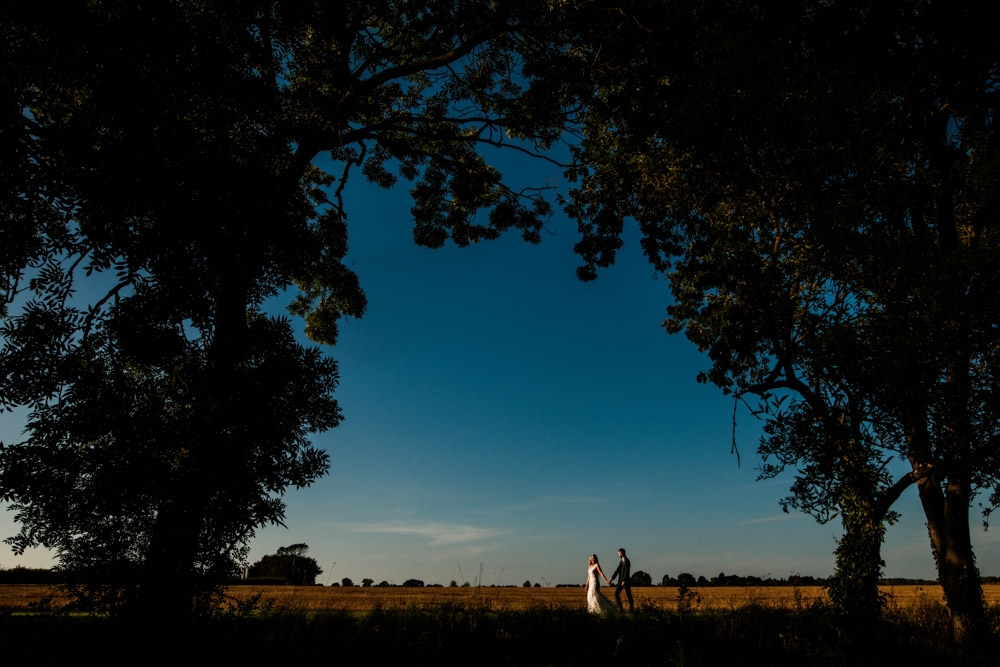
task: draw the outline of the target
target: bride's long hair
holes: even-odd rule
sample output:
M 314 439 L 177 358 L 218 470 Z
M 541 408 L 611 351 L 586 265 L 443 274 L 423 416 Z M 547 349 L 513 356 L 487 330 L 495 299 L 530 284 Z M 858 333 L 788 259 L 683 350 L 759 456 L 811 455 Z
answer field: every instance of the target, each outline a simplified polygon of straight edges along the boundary
M 590 557 L 590 564 L 592 565 L 600 563 L 596 554 L 591 554 Z

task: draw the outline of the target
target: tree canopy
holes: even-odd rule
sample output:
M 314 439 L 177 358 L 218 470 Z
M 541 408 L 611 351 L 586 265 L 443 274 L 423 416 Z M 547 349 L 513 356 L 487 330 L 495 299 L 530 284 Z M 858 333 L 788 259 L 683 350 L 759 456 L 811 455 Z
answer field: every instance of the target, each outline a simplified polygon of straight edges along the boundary
M 280 547 L 275 554 L 266 555 L 249 567 L 247 574 L 249 578 L 263 578 L 273 580 L 279 580 L 284 583 L 294 585 L 305 585 L 310 586 L 316 584 L 316 577 L 321 574 L 322 570 L 315 559 L 306 555 L 308 551 L 308 545 L 301 543 L 284 547 Z
M 639 222 L 645 254 L 656 268 L 669 275 L 673 297 L 664 326 L 685 334 L 708 354 L 712 366 L 700 376 L 747 403 L 766 423 L 760 447 L 766 477 L 791 468 L 797 473 L 787 504 L 825 520 L 840 515 L 846 530 L 838 549 L 838 572 L 830 591 L 867 618 L 876 611 L 881 539 L 894 501 L 907 486 L 916 484 L 929 528 L 931 546 L 959 636 L 982 630 L 984 607 L 968 529 L 971 503 L 978 492 L 998 501 L 1000 436 L 996 406 L 998 306 L 992 295 L 1000 285 L 997 226 L 998 136 L 995 126 L 1000 53 L 983 9 L 971 3 L 734 2 L 625 3 L 620 24 L 592 38 L 606 68 L 588 108 L 570 212 L 580 220 L 581 279 L 614 262 L 626 218 Z
M 637 587 L 652 586 L 652 578 L 650 574 L 642 570 L 638 570 L 630 576 L 630 584 Z
M 361 317 L 367 304 L 357 276 L 342 262 L 348 247 L 348 214 L 341 196 L 353 177 L 391 188 L 400 180 L 412 182 L 414 239 L 427 247 L 489 240 L 512 228 L 534 242 L 550 210 L 542 189 L 512 190 L 483 156 L 483 149 L 508 149 L 536 155 L 560 137 L 573 112 L 534 80 L 560 39 L 562 14 L 549 3 L 416 0 L 317 2 L 186 0 L 141 0 L 49 6 L 21 4 L 0 9 L 3 97 L 0 221 L 1 290 L 0 409 L 24 405 L 30 412 L 26 441 L 0 444 L 0 488 L 22 529 L 10 542 L 17 551 L 39 544 L 56 550 L 61 566 L 80 576 L 82 589 L 105 591 L 96 602 L 114 608 L 133 602 L 149 613 L 185 614 L 245 559 L 247 541 L 259 526 L 283 521 L 285 489 L 309 485 L 329 469 L 329 455 L 311 445 L 309 436 L 339 423 L 336 364 L 296 339 L 288 320 L 263 313 L 264 301 L 289 290 L 294 296 L 290 311 L 305 319 L 305 333 L 317 343 L 334 343 L 340 317 Z

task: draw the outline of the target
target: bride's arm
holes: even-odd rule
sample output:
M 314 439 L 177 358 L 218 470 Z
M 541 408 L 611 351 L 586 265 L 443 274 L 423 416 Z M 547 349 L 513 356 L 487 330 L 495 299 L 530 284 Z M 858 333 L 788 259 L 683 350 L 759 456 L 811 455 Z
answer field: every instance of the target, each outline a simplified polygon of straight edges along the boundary
M 597 567 L 597 571 L 609 586 L 611 584 L 604 574 L 599 564 Z

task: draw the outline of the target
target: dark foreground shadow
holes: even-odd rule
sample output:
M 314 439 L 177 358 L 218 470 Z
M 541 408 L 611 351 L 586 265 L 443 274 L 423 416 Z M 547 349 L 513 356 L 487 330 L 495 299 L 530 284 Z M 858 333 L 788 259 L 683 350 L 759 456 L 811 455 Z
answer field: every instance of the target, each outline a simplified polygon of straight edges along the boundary
M 887 620 L 862 637 L 846 635 L 826 609 L 796 611 L 749 607 L 734 610 L 688 613 L 646 607 L 631 614 L 602 618 L 571 610 L 542 608 L 525 611 L 506 611 L 447 604 L 434 609 L 378 610 L 363 614 L 335 613 L 274 613 L 244 616 L 226 615 L 155 626 L 97 617 L 58 615 L 0 616 L 0 638 L 8 664 L 55 665 L 75 664 L 85 656 L 103 664 L 177 663 L 199 665 L 310 664 L 311 659 L 326 664 L 360 659 L 365 664 L 404 664 L 416 661 L 436 665 L 727 665 L 928 665 L 971 666 L 1000 665 L 995 637 L 988 646 L 966 649 L 949 644 L 944 638 L 904 619 Z

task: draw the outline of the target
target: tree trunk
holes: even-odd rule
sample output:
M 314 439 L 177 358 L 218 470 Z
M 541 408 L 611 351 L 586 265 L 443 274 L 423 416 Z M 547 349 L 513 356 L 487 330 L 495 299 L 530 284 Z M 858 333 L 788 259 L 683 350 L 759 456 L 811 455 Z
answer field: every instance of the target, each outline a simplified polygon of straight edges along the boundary
M 848 492 L 841 505 L 841 512 L 844 532 L 835 551 L 836 569 L 827 587 L 830 598 L 835 610 L 851 628 L 852 632 L 873 629 L 881 614 L 884 601 L 878 587 L 884 563 L 881 557 L 881 547 L 884 539 L 885 529 L 883 518 L 874 508 L 870 498 L 854 492 Z
M 185 618 L 190 615 L 197 590 L 197 581 L 194 565 L 197 557 L 200 532 L 200 514 L 183 505 L 189 504 L 184 500 L 171 500 L 160 508 L 147 552 L 140 586 L 138 611 L 141 616 L 165 620 Z
M 950 480 L 944 492 L 935 476 L 927 475 L 917 481 L 921 501 L 926 517 L 931 545 L 946 603 L 951 613 L 953 636 L 957 642 L 970 644 L 976 643 L 985 637 L 986 624 L 985 605 L 980 578 L 972 547 L 969 526 L 970 496 L 967 485 Z
M 245 358 L 247 346 L 247 291 L 235 268 L 236 262 L 223 259 L 219 265 L 230 270 L 228 275 L 223 269 L 218 272 L 213 298 L 214 310 L 210 331 L 201 332 L 211 341 L 206 348 L 201 378 L 191 386 L 191 408 L 176 440 L 181 451 L 171 494 L 159 509 L 147 553 L 140 593 L 140 613 L 166 620 L 181 619 L 203 610 L 197 607 L 211 597 L 211 589 L 223 582 L 208 580 L 219 573 L 206 575 L 198 571 L 198 563 L 204 551 L 206 516 L 211 497 L 225 490 L 218 487 L 233 473 L 226 457 L 232 453 L 228 426 L 240 418 L 231 396 L 236 369 Z M 208 550 L 224 548 L 218 544 L 208 544 Z M 219 243 L 219 247 L 231 251 L 234 246 Z

